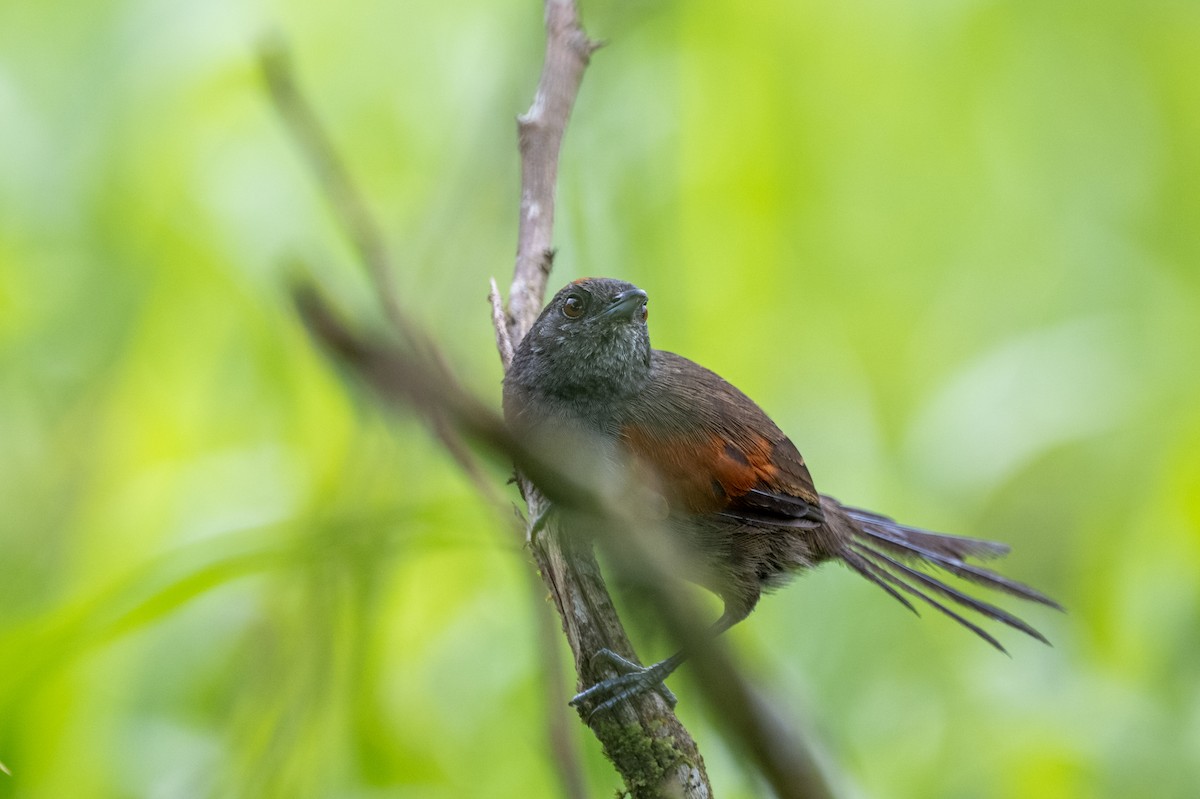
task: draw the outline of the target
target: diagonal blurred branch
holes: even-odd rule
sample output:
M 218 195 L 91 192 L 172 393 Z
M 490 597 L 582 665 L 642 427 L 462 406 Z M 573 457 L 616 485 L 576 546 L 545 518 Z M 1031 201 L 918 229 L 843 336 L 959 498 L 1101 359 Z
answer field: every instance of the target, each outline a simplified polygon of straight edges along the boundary
M 276 36 L 259 45 L 259 64 L 273 103 L 302 152 L 338 222 L 368 271 L 389 321 L 403 333 L 413 332 L 399 306 L 393 280 L 394 268 L 381 230 L 367 206 L 349 171 L 309 102 L 299 88 L 295 76 L 295 69 L 284 41 Z
M 294 291 L 297 308 L 316 339 L 371 388 L 388 405 L 429 414 L 435 407 L 467 440 L 501 458 L 510 458 L 527 480 L 530 514 L 540 513 L 548 498 L 558 509 L 592 521 L 600 534 L 618 540 L 615 550 L 629 554 L 622 561 L 628 571 L 666 574 L 680 555 L 656 550 L 655 545 L 670 546 L 667 536 L 634 534 L 649 527 L 645 498 L 624 487 L 598 485 L 588 464 L 570 452 L 541 452 L 513 436 L 501 418 L 462 389 L 453 376 L 399 344 L 386 344 L 361 337 L 342 323 L 319 294 L 303 284 Z M 697 798 L 711 796 L 694 742 L 659 695 L 652 692 L 638 697 L 591 722 L 595 733 L 624 777 L 633 797 L 654 797 L 664 794 Z M 553 516 L 532 551 L 555 604 L 576 661 L 580 684 L 592 684 L 607 676 L 604 665 L 591 662 L 591 654 L 604 647 L 633 658 L 634 653 L 617 616 L 588 539 L 559 532 Z M 671 581 L 664 585 L 660 606 L 674 610 L 667 617 L 668 626 L 695 645 L 706 638 L 706 629 L 689 603 L 685 608 Z M 565 696 L 559 695 L 554 707 L 565 708 Z
M 678 551 L 667 536 L 655 534 L 645 499 L 626 485 L 605 493 L 575 461 L 532 450 L 512 435 L 496 413 L 478 403 L 451 378 L 396 346 L 390 347 L 364 339 L 346 328 L 318 295 L 302 287 L 296 293 L 297 306 L 315 336 L 391 406 L 427 412 L 436 403 L 445 409 L 447 419 L 471 442 L 502 458 L 509 456 L 558 508 L 576 510 L 599 525 L 598 533 L 608 538 L 624 572 L 648 588 L 666 627 L 691 651 L 699 687 L 729 740 L 758 766 L 778 796 L 794 799 L 824 799 L 832 795 L 808 746 L 745 680 L 721 639 L 711 640 L 693 605 L 669 576 L 685 554 Z M 710 796 L 701 761 L 677 744 L 679 721 L 656 693 L 636 697 L 610 712 L 587 721 L 625 777 L 633 797 L 668 795 L 691 797 Z M 605 676 L 589 657 L 604 646 L 631 657 L 633 652 L 608 595 L 588 539 L 555 531 L 553 517 L 532 549 L 563 621 L 563 628 L 577 660 L 581 685 L 589 685 Z M 646 753 L 658 755 L 658 782 L 643 784 Z
M 580 463 L 533 450 L 512 435 L 497 414 L 467 393 L 442 358 L 434 342 L 405 315 L 392 290 L 390 262 L 379 229 L 295 81 L 281 46 L 263 52 L 262 66 L 272 98 L 313 169 L 337 219 L 367 266 L 396 335 L 386 341 L 367 339 L 346 327 L 312 285 L 298 284 L 293 291 L 298 310 L 315 337 L 389 405 L 417 410 L 488 497 L 493 491 L 465 443 L 516 463 L 531 520 L 539 517 L 550 499 L 558 509 L 581 513 L 609 538 L 625 567 L 656 588 L 656 604 L 668 629 L 692 652 L 702 694 L 723 723 L 721 731 L 759 767 L 779 796 L 813 799 L 831 795 L 804 744 L 747 686 L 720 640 L 713 643 L 692 607 L 667 578 L 682 557 L 666 535 L 656 535 L 634 487 L 606 491 Z M 518 121 L 523 176 L 519 244 L 507 314 L 501 312 L 495 286 L 491 296 L 498 348 L 505 362 L 540 310 L 553 257 L 551 246 L 558 155 L 566 122 L 595 44 L 584 35 L 571 0 L 546 0 L 547 56 L 534 103 Z M 588 721 L 635 798 L 668 795 L 697 799 L 711 795 L 703 762 L 692 738 L 658 694 L 647 693 Z M 561 619 L 583 688 L 609 675 L 590 656 L 602 647 L 633 657 L 633 651 L 613 607 L 588 539 L 564 534 L 553 518 L 531 549 Z M 556 758 L 567 794 L 577 796 L 583 779 L 573 756 Z M 561 697 L 551 705 L 551 745 L 557 753 L 566 745 L 564 711 Z M 549 686 L 558 672 L 552 646 L 542 646 Z
M 530 579 L 528 583 L 539 606 L 539 612 L 535 613 L 537 644 L 543 661 L 542 699 L 548 725 L 547 734 L 553 759 L 558 771 L 564 795 L 570 799 L 586 799 L 588 795 L 574 721 L 562 698 L 569 692 L 560 655 L 561 640 L 558 626 L 545 601 L 545 588 L 540 580 Z
M 273 104 L 301 151 L 346 238 L 352 243 L 368 273 L 389 322 L 410 345 L 429 354 L 437 350 L 420 329 L 409 320 L 399 305 L 393 279 L 394 267 L 382 233 L 346 166 L 316 113 L 299 87 L 292 62 L 284 41 L 276 37 L 262 42 L 259 51 L 259 65 Z M 436 413 L 427 417 L 430 427 L 483 497 L 495 507 L 501 508 L 507 505 L 452 427 Z
M 284 42 L 275 38 L 260 45 L 259 62 L 272 102 L 303 154 L 345 236 L 352 243 L 368 273 L 389 322 L 410 348 L 426 357 L 410 359 L 409 365 L 433 369 L 437 375 L 415 381 L 417 386 L 430 386 L 442 381 L 463 397 L 467 394 L 457 385 L 435 346 L 407 316 L 399 304 L 393 278 L 394 268 L 381 230 L 319 118 L 298 85 L 292 63 Z M 508 507 L 469 449 L 464 444 L 459 430 L 436 405 L 436 399 L 426 395 L 410 398 L 418 402 L 431 429 L 484 498 L 499 511 Z M 311 286 L 298 286 L 292 291 L 303 317 L 323 341 L 373 371 L 376 382 L 384 377 L 388 366 L 370 358 L 339 325 Z M 569 728 L 567 708 L 556 700 L 546 702 L 548 737 L 565 794 L 572 799 L 582 799 L 584 779 L 579 756 L 566 732 Z M 562 667 L 557 647 L 544 645 L 538 647 L 545 686 L 559 686 Z M 542 638 L 552 626 L 546 606 L 538 601 L 534 611 Z

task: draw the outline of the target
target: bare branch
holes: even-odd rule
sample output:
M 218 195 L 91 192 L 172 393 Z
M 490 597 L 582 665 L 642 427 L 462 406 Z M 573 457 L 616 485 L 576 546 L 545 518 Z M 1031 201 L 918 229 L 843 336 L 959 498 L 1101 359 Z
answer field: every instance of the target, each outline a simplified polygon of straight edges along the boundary
M 522 180 L 517 254 L 504 333 L 494 314 L 498 344 L 506 338 L 514 348 L 532 326 L 540 312 L 554 258 L 553 235 L 557 173 L 562 140 L 589 58 L 598 46 L 583 32 L 574 0 L 545 0 L 546 54 L 535 97 L 528 111 L 517 120 Z M 594 731 L 634 797 L 669 795 L 698 799 L 712 795 L 703 761 L 691 736 L 658 694 L 650 693 L 631 700 L 593 724 Z M 597 669 L 590 658 L 603 647 L 632 658 L 634 653 L 615 611 L 590 546 L 568 537 L 552 521 L 532 550 L 558 610 L 575 659 L 580 689 L 609 676 Z M 537 488 L 547 488 L 524 469 L 518 478 L 532 519 L 537 519 L 548 507 Z M 507 365 L 512 359 L 501 344 L 501 358 Z M 617 524 L 623 531 L 635 528 Z
M 514 354 L 514 348 L 508 332 L 501 296 L 495 279 L 491 277 L 488 298 L 492 311 L 492 318 L 498 351 L 505 371 L 509 368 Z
M 546 50 L 543 68 L 534 99 L 528 111 L 518 118 L 518 140 L 521 159 L 521 197 L 517 256 L 509 298 L 508 327 L 514 346 L 531 327 L 541 308 L 554 255 L 552 239 L 559 154 L 566 125 L 591 55 L 600 45 L 589 39 L 582 29 L 574 0 L 545 0 Z

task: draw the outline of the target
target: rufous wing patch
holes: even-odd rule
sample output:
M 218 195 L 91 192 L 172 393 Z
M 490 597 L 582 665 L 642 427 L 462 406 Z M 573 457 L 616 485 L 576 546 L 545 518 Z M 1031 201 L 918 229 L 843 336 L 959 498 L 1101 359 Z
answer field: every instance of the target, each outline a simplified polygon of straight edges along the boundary
M 758 485 L 774 483 L 779 470 L 771 461 L 772 443 L 760 435 L 748 442 L 734 444 L 714 435 L 701 439 L 670 437 L 648 434 L 638 427 L 628 426 L 622 430 L 622 439 L 635 457 L 651 469 L 659 484 L 658 488 L 674 510 L 695 513 L 720 512 Z

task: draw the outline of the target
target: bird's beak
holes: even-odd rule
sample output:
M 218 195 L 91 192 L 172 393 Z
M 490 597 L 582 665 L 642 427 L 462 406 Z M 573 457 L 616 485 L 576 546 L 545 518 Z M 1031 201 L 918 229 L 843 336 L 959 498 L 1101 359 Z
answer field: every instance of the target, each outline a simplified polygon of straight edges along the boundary
M 629 289 L 618 294 L 614 297 L 609 308 L 604 311 L 602 315 L 606 317 L 614 317 L 630 322 L 646 303 L 648 296 L 645 291 L 638 289 Z

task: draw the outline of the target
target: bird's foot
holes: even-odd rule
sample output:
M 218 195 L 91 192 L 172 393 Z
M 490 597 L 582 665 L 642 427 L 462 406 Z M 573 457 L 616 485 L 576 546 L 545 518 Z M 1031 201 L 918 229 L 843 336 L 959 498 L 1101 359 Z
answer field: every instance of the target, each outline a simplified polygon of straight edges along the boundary
M 589 720 L 597 714 L 612 708 L 621 702 L 651 690 L 655 690 L 672 709 L 678 701 L 673 692 L 663 682 L 677 664 L 670 658 L 648 667 L 644 667 L 608 649 L 597 650 L 594 657 L 605 660 L 619 674 L 599 682 L 573 697 L 569 704 L 578 707 L 585 703 L 595 702 L 589 715 Z

